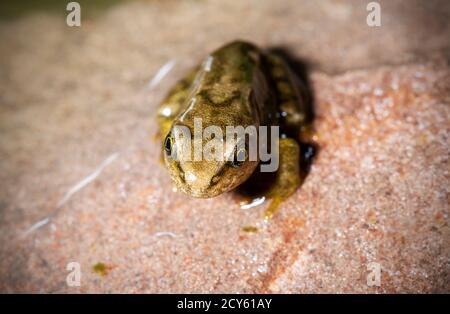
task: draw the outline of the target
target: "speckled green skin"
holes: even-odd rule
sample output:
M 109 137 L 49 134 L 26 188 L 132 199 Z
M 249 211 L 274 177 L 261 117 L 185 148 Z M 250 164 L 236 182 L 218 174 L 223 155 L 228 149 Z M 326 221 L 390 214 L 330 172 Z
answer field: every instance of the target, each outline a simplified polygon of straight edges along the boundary
M 259 48 L 247 42 L 235 41 L 220 48 L 207 57 L 202 65 L 193 70 L 187 77 L 176 84 L 158 109 L 158 118 L 162 136 L 170 136 L 174 125 L 181 125 L 189 127 L 194 135 L 194 118 L 202 118 L 202 128 L 212 125 L 220 126 L 225 134 L 225 126 L 277 125 L 283 130 L 299 129 L 304 121 L 303 102 L 302 94 L 297 85 L 294 77 L 284 61 L 278 56 L 263 53 Z M 184 192 L 195 197 L 212 197 L 231 190 L 245 181 L 256 169 L 258 161 L 245 161 L 238 167 L 232 167 L 228 161 L 176 161 L 171 159 L 164 153 L 165 163 L 173 180 L 178 188 Z M 270 197 L 285 197 L 292 193 L 300 184 L 299 163 L 300 153 L 297 138 L 288 138 L 285 133 L 279 142 L 280 165 L 273 188 L 268 192 Z M 182 143 L 173 142 L 179 156 L 186 152 L 180 149 Z M 226 149 L 224 154 L 229 154 L 234 148 Z M 200 140 L 205 144 L 207 140 Z

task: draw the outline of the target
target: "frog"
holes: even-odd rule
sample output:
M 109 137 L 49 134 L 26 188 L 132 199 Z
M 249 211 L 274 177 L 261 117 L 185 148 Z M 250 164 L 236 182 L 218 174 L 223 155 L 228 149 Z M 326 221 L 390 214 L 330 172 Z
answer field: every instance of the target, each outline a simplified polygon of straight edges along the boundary
M 304 85 L 281 55 L 264 50 L 247 41 L 236 40 L 222 46 L 211 53 L 197 66 L 171 88 L 157 110 L 157 114 L 162 146 L 163 161 L 177 189 L 191 196 L 199 198 L 211 198 L 236 189 L 249 179 L 257 171 L 260 160 L 249 160 L 244 147 L 243 158 L 236 158 L 242 151 L 237 152 L 237 147 L 227 147 L 222 153 L 227 155 L 219 160 L 193 160 L 186 158 L 179 158 L 188 154 L 192 156 L 192 145 L 185 145 L 183 137 L 175 136 L 176 128 L 183 125 L 193 132 L 195 119 L 201 118 L 203 129 L 213 124 L 224 130 L 230 125 L 253 126 L 278 126 L 280 130 L 278 140 L 277 151 L 279 158 L 279 165 L 270 188 L 264 192 L 264 197 L 272 200 L 272 209 L 295 192 L 302 182 L 302 178 L 300 166 L 301 150 L 300 140 L 302 131 L 309 124 L 307 110 L 308 98 Z M 204 145 L 210 139 L 202 137 L 199 141 Z M 175 150 L 178 158 L 170 158 Z

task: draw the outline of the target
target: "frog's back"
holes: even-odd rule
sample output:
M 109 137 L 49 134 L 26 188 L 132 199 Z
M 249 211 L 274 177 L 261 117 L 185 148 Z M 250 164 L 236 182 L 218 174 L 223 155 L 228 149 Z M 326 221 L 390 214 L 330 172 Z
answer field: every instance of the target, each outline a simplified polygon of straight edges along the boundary
M 185 110 L 178 118 L 181 123 L 188 126 L 193 125 L 193 119 L 201 117 L 203 125 L 216 125 L 223 128 L 228 125 L 240 125 L 244 126 L 253 125 L 258 126 L 265 123 L 268 110 L 276 110 L 263 65 L 263 55 L 257 47 L 249 43 L 241 41 L 236 41 L 220 48 L 208 56 L 203 63 L 192 85 L 190 96 L 185 103 Z
M 252 44 L 244 41 L 233 41 L 210 54 L 199 67 L 192 72 L 173 89 L 159 110 L 161 113 L 170 112 L 170 116 L 161 115 L 160 123 L 163 137 L 174 123 L 188 126 L 192 130 L 194 118 L 201 118 L 204 127 L 210 125 L 215 125 L 223 128 L 228 125 L 240 125 L 245 127 L 249 125 L 280 125 L 281 129 L 293 135 L 304 123 L 304 107 L 305 103 L 298 82 L 283 59 L 276 55 L 263 53 L 259 48 Z M 170 106 L 170 110 L 164 109 Z

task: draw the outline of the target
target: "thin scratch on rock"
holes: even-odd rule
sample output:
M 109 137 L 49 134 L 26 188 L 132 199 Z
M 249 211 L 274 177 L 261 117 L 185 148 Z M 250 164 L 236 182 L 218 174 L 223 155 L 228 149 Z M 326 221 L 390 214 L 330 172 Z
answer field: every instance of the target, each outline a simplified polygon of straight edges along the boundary
M 111 163 L 118 157 L 119 153 L 116 152 L 107 158 L 99 165 L 95 171 L 80 181 L 71 188 L 60 201 L 57 206 L 57 208 L 59 208 L 63 206 L 73 195 L 82 189 L 97 178 L 104 168 Z
M 45 225 L 48 224 L 51 218 L 52 217 L 48 216 L 43 219 L 39 221 L 32 225 L 29 229 L 24 232 L 22 236 L 25 237 L 29 234 L 40 228 Z
M 21 237 L 25 237 L 36 230 L 44 226 L 50 222 L 50 221 L 56 214 L 64 205 L 68 201 L 72 198 L 72 196 L 81 190 L 96 179 L 100 175 L 104 168 L 111 164 L 119 155 L 118 151 L 109 156 L 90 174 L 77 183 L 71 188 L 69 190 L 60 201 L 59 201 L 55 210 L 47 216 L 34 224 L 23 233 Z
M 171 71 L 174 66 L 176 62 L 176 60 L 170 60 L 161 67 L 151 80 L 148 85 L 148 88 L 152 89 L 152 88 L 156 87 L 163 78 Z
M 161 237 L 166 236 L 174 238 L 178 236 L 174 233 L 170 232 L 158 232 L 152 235 L 155 237 L 159 237 L 157 238 Z

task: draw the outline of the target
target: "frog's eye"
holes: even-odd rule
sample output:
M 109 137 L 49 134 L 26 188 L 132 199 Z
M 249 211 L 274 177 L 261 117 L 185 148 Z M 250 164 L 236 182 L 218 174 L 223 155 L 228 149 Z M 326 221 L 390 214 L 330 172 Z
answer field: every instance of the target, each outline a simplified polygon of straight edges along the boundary
M 241 166 L 247 158 L 247 152 L 245 148 L 241 148 L 237 150 L 233 157 L 233 160 L 229 162 L 232 167 L 237 168 Z
M 164 148 L 168 156 L 170 156 L 172 155 L 174 140 L 173 138 L 170 134 L 166 136 L 164 143 Z

